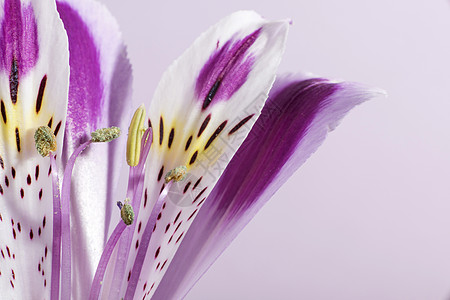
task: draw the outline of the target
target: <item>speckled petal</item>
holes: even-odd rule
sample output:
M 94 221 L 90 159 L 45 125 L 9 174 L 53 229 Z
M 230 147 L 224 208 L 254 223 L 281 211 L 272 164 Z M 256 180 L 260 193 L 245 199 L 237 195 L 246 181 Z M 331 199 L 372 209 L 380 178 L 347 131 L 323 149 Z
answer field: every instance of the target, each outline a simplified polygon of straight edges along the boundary
M 131 99 L 131 85 L 132 79 L 131 68 L 117 23 L 104 6 L 96 1 L 88 0 L 57 0 L 57 6 L 69 38 L 70 62 L 70 82 L 67 127 L 63 157 L 65 161 L 79 144 L 90 139 L 90 133 L 99 128 L 116 126 L 126 131 L 131 117 L 131 110 L 136 108 Z M 126 134 L 107 144 L 93 144 L 77 159 L 72 178 L 72 197 L 71 202 L 73 282 L 72 294 L 75 299 L 87 299 L 89 292 L 89 288 L 106 240 L 106 234 L 110 224 L 110 215 L 116 201 L 119 200 L 116 189 L 121 169 L 125 165 Z
M 204 198 L 208 195 L 256 120 L 271 88 L 284 48 L 289 25 L 288 21 L 269 22 L 251 11 L 241 11 L 227 17 L 201 35 L 187 51 L 171 65 L 162 78 L 149 108 L 149 122 L 153 128 L 154 141 L 146 168 L 146 181 L 142 203 L 126 271 L 125 279 L 130 275 L 130 283 L 135 284 L 137 279 L 132 269 L 141 238 L 154 204 L 164 185 L 164 176 L 171 170 L 180 166 L 186 166 L 188 174 L 185 180 L 173 184 L 157 220 L 155 230 L 150 241 L 145 261 L 136 263 L 137 267 L 142 266 L 135 297 L 141 299 L 145 293 L 150 298 L 168 267 L 178 247 L 201 206 Z M 127 288 L 129 282 L 124 280 L 121 297 Z
M 52 186 L 49 157 L 44 158 L 37 153 L 34 143 L 34 132 L 39 126 L 48 125 L 54 130 L 58 144 L 57 156 L 61 158 L 68 95 L 69 77 L 69 57 L 67 36 L 53 0 L 46 0 L 5 0 L 0 2 L 0 113 L 0 277 L 1 299 L 49 299 L 50 292 L 52 233 Z
M 278 189 L 306 160 L 321 144 L 329 131 L 333 130 L 346 113 L 355 106 L 379 94 L 379 91 L 369 89 L 358 84 L 342 82 L 333 82 L 320 78 L 308 78 L 302 75 L 287 77 L 277 81 L 265 106 L 260 117 L 247 138 L 227 168 L 194 221 L 156 293 L 152 299 L 181 299 L 243 228 Z

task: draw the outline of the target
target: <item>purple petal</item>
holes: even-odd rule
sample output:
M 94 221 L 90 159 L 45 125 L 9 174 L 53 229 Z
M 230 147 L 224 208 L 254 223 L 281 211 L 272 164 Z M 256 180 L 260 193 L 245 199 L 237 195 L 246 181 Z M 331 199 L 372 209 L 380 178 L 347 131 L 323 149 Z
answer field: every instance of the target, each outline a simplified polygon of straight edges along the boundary
M 87 25 L 76 10 L 67 3 L 62 2 L 58 2 L 57 7 L 69 38 L 70 66 L 70 73 L 69 98 L 66 125 L 66 130 L 72 138 L 78 138 L 95 130 L 98 125 L 102 111 L 102 100 L 104 86 L 101 78 L 99 52 L 91 33 Z
M 329 131 L 333 130 L 338 122 L 351 108 L 374 96 L 374 92 L 353 83 L 335 83 L 319 78 L 300 79 L 287 78 L 278 80 L 259 118 L 245 141 L 232 160 L 215 187 L 188 232 L 165 276 L 155 294 L 154 299 L 181 299 L 264 204 L 297 168 L 301 166 L 323 141 Z
M 130 111 L 136 107 L 131 99 L 131 85 L 132 79 L 131 68 L 117 23 L 102 4 L 89 0 L 59 0 L 57 6 L 69 38 L 70 64 L 70 78 L 68 116 L 64 145 L 63 160 L 67 160 L 78 145 L 88 139 L 91 131 L 101 127 L 117 126 L 126 130 L 130 117 Z M 92 280 L 105 243 L 110 222 L 111 211 L 116 200 L 124 200 L 124 194 L 116 193 L 121 168 L 125 162 L 124 153 L 126 142 L 126 134 L 111 143 L 91 145 L 79 158 L 73 173 L 71 207 L 73 265 L 72 272 L 73 281 L 72 298 L 87 298 Z
M 35 66 L 39 55 L 38 36 L 37 25 L 32 4 L 25 6 L 21 4 L 20 0 L 6 0 L 4 3 L 4 18 L 1 23 L 0 36 L 0 69 L 5 70 L 12 73 L 16 70 L 20 76 L 25 75 L 29 70 Z

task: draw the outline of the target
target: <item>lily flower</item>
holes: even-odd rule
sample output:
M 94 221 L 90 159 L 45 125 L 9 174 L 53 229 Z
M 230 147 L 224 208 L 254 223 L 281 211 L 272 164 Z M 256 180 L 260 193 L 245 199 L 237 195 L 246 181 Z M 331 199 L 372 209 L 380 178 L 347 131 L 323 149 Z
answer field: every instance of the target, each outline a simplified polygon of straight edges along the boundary
M 225 18 L 202 34 L 165 72 L 151 100 L 143 105 L 131 97 L 132 72 L 117 23 L 102 5 L 92 0 L 2 0 L 0 5 L 0 289 L 3 297 L 10 299 L 181 299 L 262 206 L 300 165 L 311 155 L 349 110 L 381 92 L 355 83 L 337 82 L 307 75 L 294 75 L 274 78 L 284 50 L 289 24 L 289 20 L 269 21 L 250 11 L 236 12 Z

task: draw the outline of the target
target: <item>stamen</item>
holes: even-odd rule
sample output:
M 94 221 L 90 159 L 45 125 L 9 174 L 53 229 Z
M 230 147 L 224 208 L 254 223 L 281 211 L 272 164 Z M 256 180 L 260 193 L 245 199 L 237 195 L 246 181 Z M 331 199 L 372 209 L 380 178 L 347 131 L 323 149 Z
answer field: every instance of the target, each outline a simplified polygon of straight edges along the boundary
M 123 206 L 120 202 L 121 207 L 122 206 L 120 210 L 122 221 L 128 226 L 132 224 L 135 216 L 133 208 L 129 203 L 129 198 L 127 198 L 124 202 Z
M 173 169 L 166 174 L 165 178 L 165 182 L 168 183 L 173 180 L 173 181 L 177 182 L 181 181 L 185 179 L 187 174 L 187 167 L 185 166 L 180 166 L 178 167 Z
M 123 232 L 127 227 L 124 222 L 119 222 L 116 226 L 113 232 L 108 240 L 106 244 L 98 265 L 93 281 L 89 297 L 89 300 L 95 300 L 99 299 L 99 297 L 102 285 L 102 281 L 110 258 L 115 247 L 121 236 Z
M 120 220 L 113 233 L 110 237 L 103 252 L 94 277 L 89 298 L 93 300 L 99 299 L 101 288 L 101 284 L 109 261 L 115 246 L 120 238 L 120 243 L 118 246 L 117 256 L 117 261 L 115 261 L 114 274 L 110 288 L 110 299 L 119 299 L 118 294 L 119 296 L 122 281 L 128 259 L 131 244 L 136 223 L 133 223 L 129 226 Z M 135 220 L 139 215 L 139 209 L 143 192 L 144 176 L 144 167 L 152 142 L 152 129 L 148 128 L 145 132 L 142 138 L 140 150 L 142 154 L 142 159 L 136 167 L 130 167 L 130 179 L 127 194 L 132 200 L 132 206 L 136 207 L 135 214 Z M 120 210 L 125 206 L 119 201 L 117 204 Z M 106 290 L 103 296 L 107 297 Z M 132 180 L 132 177 L 136 177 L 136 180 Z M 111 295 L 117 295 L 112 297 Z
M 129 166 L 137 166 L 140 160 L 141 141 L 144 129 L 144 125 L 146 117 L 145 106 L 142 104 L 136 111 L 133 116 L 129 129 L 128 133 L 127 146 L 127 162 Z
M 91 137 L 92 137 L 91 141 L 95 143 L 102 142 L 109 142 L 119 137 L 121 132 L 120 128 L 113 126 L 111 127 L 98 129 L 91 133 Z
M 71 178 L 76 159 L 81 153 L 84 150 L 93 142 L 91 141 L 87 141 L 76 148 L 76 149 L 72 154 L 67 163 L 64 173 L 61 195 L 61 222 L 62 226 L 61 237 L 62 244 L 61 249 L 62 253 L 61 260 L 61 299 L 70 299 L 71 295 L 71 250 L 70 215 L 70 206 L 71 184 Z
M 62 186 L 62 199 L 61 203 L 62 221 L 62 229 L 61 238 L 62 242 L 61 279 L 61 299 L 70 299 L 71 295 L 71 247 L 70 224 L 70 206 L 71 184 L 71 177 L 76 160 L 83 150 L 84 150 L 93 142 L 108 142 L 113 140 L 120 135 L 120 129 L 117 127 L 112 127 L 110 128 L 105 128 L 99 129 L 90 134 L 92 139 L 78 146 L 70 158 L 66 166 Z
M 41 156 L 45 157 L 49 155 L 49 153 L 57 150 L 56 138 L 50 127 L 46 126 L 40 126 L 35 132 L 34 139 L 35 137 L 35 145 L 38 152 Z

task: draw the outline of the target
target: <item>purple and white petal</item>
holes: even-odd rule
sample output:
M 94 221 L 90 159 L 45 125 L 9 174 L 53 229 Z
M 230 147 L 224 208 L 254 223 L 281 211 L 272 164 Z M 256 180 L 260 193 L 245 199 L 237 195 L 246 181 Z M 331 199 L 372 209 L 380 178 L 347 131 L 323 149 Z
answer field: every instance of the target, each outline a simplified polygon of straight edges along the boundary
M 91 0 L 57 0 L 57 7 L 68 35 L 70 56 L 70 82 L 66 134 L 63 157 L 65 161 L 79 144 L 90 139 L 90 133 L 98 128 L 116 126 L 126 130 L 130 117 L 130 111 L 136 107 L 131 100 L 131 85 L 132 79 L 131 68 L 117 22 L 102 4 Z M 119 139 L 107 144 L 91 145 L 78 159 L 73 173 L 71 209 L 72 234 L 73 290 L 72 296 L 81 299 L 87 298 L 94 273 L 105 243 L 112 209 L 116 200 L 116 189 L 120 173 L 125 163 L 125 155 L 126 135 L 122 135 Z
M 194 221 L 165 276 L 155 294 L 153 299 L 181 299 L 243 228 L 278 189 L 307 159 L 322 143 L 329 131 L 333 130 L 348 111 L 363 102 L 382 93 L 355 83 L 335 82 L 320 78 L 312 78 L 301 75 L 287 77 L 277 80 L 263 111 L 247 138 L 230 163 Z
M 149 298 L 156 289 L 180 243 L 202 204 L 205 197 L 209 194 L 228 163 L 245 138 L 260 113 L 274 80 L 277 68 L 284 50 L 286 37 L 289 25 L 288 21 L 269 22 L 253 12 L 241 11 L 227 17 L 201 35 L 187 51 L 171 65 L 163 76 L 150 105 L 149 114 L 149 122 L 153 129 L 154 141 L 146 167 L 146 180 L 144 194 L 127 267 L 121 297 L 127 289 L 129 274 L 131 285 L 135 278 L 132 271 L 133 264 L 143 267 L 134 297 L 141 298 L 145 293 Z M 173 184 L 156 224 L 144 262 L 134 262 L 145 227 L 153 207 L 164 185 L 164 177 L 171 169 L 185 165 L 188 170 L 188 176 L 184 181 Z
M 2 298 L 26 299 L 49 298 L 50 292 L 52 233 L 52 183 L 49 157 L 43 158 L 37 153 L 34 142 L 34 133 L 39 126 L 48 125 L 55 131 L 58 147 L 57 156 L 61 158 L 69 84 L 69 57 L 67 36 L 53 0 L 40 0 L 22 1 L 16 0 L 0 0 L 0 195 L 0 289 Z

